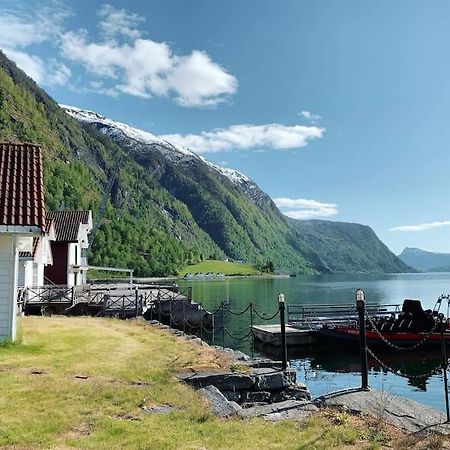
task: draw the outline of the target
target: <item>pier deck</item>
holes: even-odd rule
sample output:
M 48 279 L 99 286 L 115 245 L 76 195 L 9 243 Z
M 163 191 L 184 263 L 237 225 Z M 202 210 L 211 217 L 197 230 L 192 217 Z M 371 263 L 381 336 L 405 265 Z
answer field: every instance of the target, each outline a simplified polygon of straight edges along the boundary
M 252 330 L 255 337 L 262 342 L 277 346 L 281 345 L 281 328 L 279 324 L 272 325 L 256 325 L 252 326 Z M 298 329 L 290 326 L 286 326 L 286 341 L 287 345 L 291 346 L 312 345 L 317 343 L 318 341 L 314 334 L 309 330 Z

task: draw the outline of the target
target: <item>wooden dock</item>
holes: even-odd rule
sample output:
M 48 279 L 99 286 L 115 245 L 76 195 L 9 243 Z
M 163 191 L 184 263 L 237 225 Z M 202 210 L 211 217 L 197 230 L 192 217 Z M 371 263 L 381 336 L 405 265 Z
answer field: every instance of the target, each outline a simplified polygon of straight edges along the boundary
M 276 346 L 281 346 L 281 328 L 279 324 L 275 324 L 273 325 L 256 325 L 252 326 L 253 335 L 258 340 L 265 343 Z M 286 343 L 290 346 L 307 346 L 316 344 L 319 341 L 311 330 L 294 328 L 290 326 L 286 326 Z

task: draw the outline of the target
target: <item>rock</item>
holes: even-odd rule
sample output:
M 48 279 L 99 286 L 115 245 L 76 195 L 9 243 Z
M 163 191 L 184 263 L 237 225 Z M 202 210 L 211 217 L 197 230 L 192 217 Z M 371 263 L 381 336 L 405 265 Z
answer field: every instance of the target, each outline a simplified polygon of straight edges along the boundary
M 241 399 L 241 393 L 238 391 L 233 391 L 225 390 L 221 393 L 230 401 L 239 402 Z
M 232 391 L 249 389 L 254 386 L 254 381 L 252 377 L 248 375 L 230 372 L 202 372 L 202 373 L 179 375 L 178 378 L 197 388 L 202 388 L 212 384 L 221 391 Z
M 149 413 L 158 414 L 167 414 L 175 410 L 176 410 L 176 408 L 169 404 L 164 404 L 166 405 L 157 405 L 150 407 L 144 406 L 143 405 L 142 410 Z
M 229 401 L 230 404 L 234 409 L 237 414 L 242 408 L 239 404 L 234 401 Z
M 276 413 L 283 413 L 287 411 L 304 408 L 310 409 L 312 405 L 314 410 L 318 409 L 310 403 L 312 402 L 304 401 L 291 400 L 287 401 L 276 403 L 260 406 L 256 406 L 245 409 L 243 408 L 238 414 L 239 416 L 244 417 L 251 417 L 264 416 Z
M 255 390 L 280 390 L 289 387 L 295 383 L 296 379 L 296 374 L 294 369 L 288 369 L 284 371 L 274 371 L 270 369 L 258 368 L 253 370 L 251 374 L 254 380 L 255 386 Z
M 251 357 L 246 354 L 240 351 L 236 350 L 234 352 L 234 356 L 236 360 L 243 361 L 251 361 Z
M 252 391 L 248 391 L 243 394 L 243 401 L 248 402 L 263 402 L 268 403 L 271 395 L 270 392 L 264 391 L 258 391 L 254 392 Z
M 235 408 L 216 387 L 212 386 L 208 386 L 199 390 L 199 391 L 206 399 L 210 407 L 214 414 L 220 417 L 227 417 L 234 416 L 238 413 Z
M 243 409 L 254 408 L 269 405 L 269 403 L 267 402 L 245 402 L 241 404 L 241 406 Z
M 272 393 L 271 398 L 271 402 L 279 402 L 287 400 L 311 400 L 311 395 L 305 385 L 296 384 L 283 390 L 284 391 L 276 392 Z
M 443 434 L 450 434 L 450 424 L 444 424 L 446 418 L 444 414 L 431 408 L 409 399 L 384 392 L 375 390 L 365 391 L 355 389 L 319 398 L 322 406 L 331 406 L 339 408 L 344 408 L 353 413 L 362 413 L 369 414 L 376 418 L 402 429 L 409 433 L 418 432 L 426 428 L 427 430 Z
M 264 419 L 270 421 L 276 421 L 289 419 L 292 420 L 303 420 L 305 419 L 314 412 L 318 410 L 316 406 L 312 404 L 305 404 L 303 407 L 280 412 L 272 413 L 267 414 L 263 416 Z

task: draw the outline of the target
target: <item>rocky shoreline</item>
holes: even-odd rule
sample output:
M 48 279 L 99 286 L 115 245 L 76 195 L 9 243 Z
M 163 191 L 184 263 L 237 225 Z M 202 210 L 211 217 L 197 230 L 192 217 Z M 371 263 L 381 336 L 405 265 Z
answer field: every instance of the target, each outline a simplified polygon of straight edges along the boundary
M 212 411 L 220 417 L 262 417 L 268 420 L 279 420 L 289 418 L 303 419 L 312 412 L 318 409 L 311 401 L 311 395 L 305 384 L 296 383 L 296 372 L 292 369 L 282 370 L 281 363 L 267 358 L 252 358 L 242 352 L 227 348 L 211 346 L 194 335 L 190 335 L 154 320 L 147 323 L 170 331 L 173 335 L 190 340 L 204 346 L 210 347 L 219 353 L 225 354 L 230 361 L 230 370 L 188 372 L 176 375 L 178 379 L 199 390 L 208 403 Z

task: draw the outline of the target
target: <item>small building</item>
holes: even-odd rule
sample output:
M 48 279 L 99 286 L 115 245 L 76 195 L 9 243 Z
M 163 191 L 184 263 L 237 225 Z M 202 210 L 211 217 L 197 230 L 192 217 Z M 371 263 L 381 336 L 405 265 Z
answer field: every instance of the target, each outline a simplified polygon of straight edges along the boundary
M 45 266 L 44 271 L 44 276 L 49 283 L 60 285 L 66 285 L 69 287 L 86 284 L 86 274 L 87 260 L 85 253 L 89 246 L 88 235 L 92 229 L 92 215 L 91 211 L 50 211 L 46 213 L 46 220 L 52 220 L 55 232 L 55 238 L 51 243 L 51 248 L 53 264 Z
M 16 329 L 18 274 L 19 252 L 33 252 L 33 239 L 42 235 L 45 229 L 45 214 L 43 180 L 43 168 L 41 148 L 37 145 L 26 143 L 0 142 L 0 181 L 1 185 L 0 194 L 0 339 L 8 338 L 14 340 L 16 336 Z
M 32 251 L 20 251 L 19 254 L 18 287 L 31 287 L 33 288 L 43 286 L 47 284 L 44 275 L 44 267 L 53 264 L 52 254 L 50 241 L 55 240 L 55 231 L 52 220 L 46 220 L 46 223 L 44 232 L 41 236 L 33 238 L 33 246 Z

